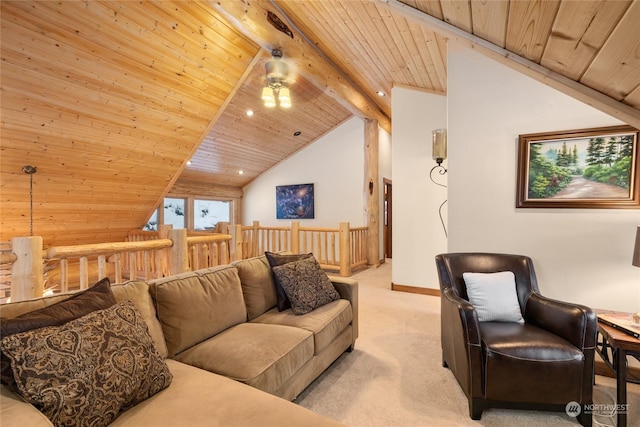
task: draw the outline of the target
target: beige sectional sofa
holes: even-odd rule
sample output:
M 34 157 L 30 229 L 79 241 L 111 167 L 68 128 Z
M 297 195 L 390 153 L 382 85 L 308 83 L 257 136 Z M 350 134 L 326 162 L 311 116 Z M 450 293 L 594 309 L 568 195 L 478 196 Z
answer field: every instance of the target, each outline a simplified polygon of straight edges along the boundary
M 341 297 L 302 315 L 295 315 L 290 308 L 279 312 L 272 272 L 265 255 L 227 265 L 182 274 L 148 282 L 139 281 L 110 286 L 116 302 L 129 300 L 134 303 L 145 323 L 154 346 L 172 376 L 169 386 L 118 415 L 111 425 L 196 426 L 223 426 L 285 425 L 328 426 L 341 424 L 316 414 L 290 402 L 346 350 L 352 350 L 358 334 L 358 283 L 350 279 L 331 277 L 331 282 Z M 32 406 L 3 385 L 2 390 L 0 419 L 3 427 L 51 425 L 48 419 Z M 69 299 L 67 294 L 4 305 L 0 308 L 0 317 L 11 318 Z

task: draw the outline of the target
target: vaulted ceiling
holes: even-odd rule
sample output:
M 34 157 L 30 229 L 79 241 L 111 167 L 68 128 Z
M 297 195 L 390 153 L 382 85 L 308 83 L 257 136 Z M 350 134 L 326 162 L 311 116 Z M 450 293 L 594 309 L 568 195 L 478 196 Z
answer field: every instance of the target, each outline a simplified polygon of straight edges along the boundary
M 0 241 L 29 234 L 30 182 L 22 167 L 29 164 L 39 168 L 33 176 L 34 234 L 45 236 L 45 245 L 121 240 L 128 230 L 141 226 L 166 193 L 178 183 L 237 189 L 353 116 L 374 120 L 391 132 L 391 88 L 399 85 L 446 95 L 446 56 L 448 39 L 471 47 L 639 128 L 640 122 L 640 1 L 507 1 L 364 1 L 230 0 L 208 1 L 1 1 Z M 280 48 L 291 71 L 292 109 L 262 107 L 260 94 L 265 82 L 265 66 L 274 48 Z

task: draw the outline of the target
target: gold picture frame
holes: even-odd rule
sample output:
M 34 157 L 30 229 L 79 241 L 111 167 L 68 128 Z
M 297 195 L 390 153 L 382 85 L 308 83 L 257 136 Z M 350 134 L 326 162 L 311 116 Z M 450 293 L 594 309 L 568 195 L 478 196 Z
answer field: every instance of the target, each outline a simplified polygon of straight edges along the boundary
M 519 135 L 518 146 L 518 167 L 516 208 L 571 208 L 594 209 L 640 209 L 640 186 L 638 144 L 639 130 L 627 125 Z

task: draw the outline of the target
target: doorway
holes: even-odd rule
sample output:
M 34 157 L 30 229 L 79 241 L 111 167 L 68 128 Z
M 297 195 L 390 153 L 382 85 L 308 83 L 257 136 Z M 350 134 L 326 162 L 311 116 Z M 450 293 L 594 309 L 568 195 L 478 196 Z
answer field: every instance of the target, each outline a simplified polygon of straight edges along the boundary
M 383 177 L 384 194 L 383 203 L 383 234 L 384 258 L 392 258 L 392 181 Z

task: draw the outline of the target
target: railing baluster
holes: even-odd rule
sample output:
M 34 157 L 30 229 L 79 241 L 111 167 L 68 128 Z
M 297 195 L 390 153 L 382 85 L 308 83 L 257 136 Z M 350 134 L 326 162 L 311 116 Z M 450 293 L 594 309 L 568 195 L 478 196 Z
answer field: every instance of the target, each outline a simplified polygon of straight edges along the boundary
M 60 269 L 61 285 L 60 283 L 61 288 L 60 290 L 64 293 L 68 292 L 68 260 L 66 259 L 61 259 L 60 262 Z
M 116 283 L 121 283 L 123 282 L 121 257 L 119 253 L 118 253 L 114 255 L 115 276 Z
M 88 288 L 89 281 L 88 260 L 88 259 L 85 255 L 84 257 L 80 257 L 80 289 L 83 290 Z
M 106 277 L 107 277 L 106 268 L 106 256 L 104 255 L 99 255 L 98 258 L 98 280 L 100 280 Z

